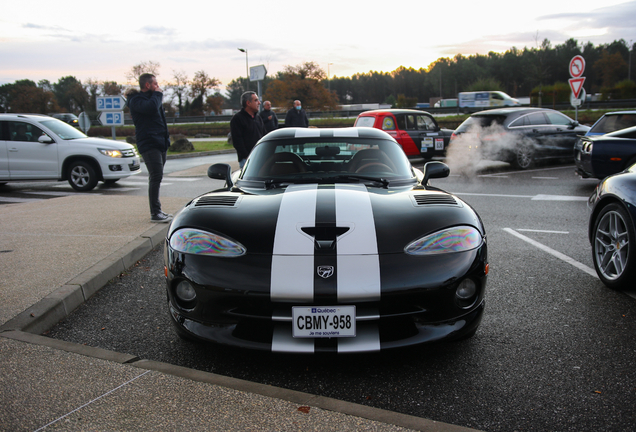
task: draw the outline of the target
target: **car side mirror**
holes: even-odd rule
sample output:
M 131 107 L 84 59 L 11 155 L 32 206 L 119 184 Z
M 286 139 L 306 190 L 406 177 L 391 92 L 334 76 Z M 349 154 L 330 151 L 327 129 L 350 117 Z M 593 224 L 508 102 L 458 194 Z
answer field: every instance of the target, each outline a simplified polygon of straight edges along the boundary
M 570 124 L 570 128 L 572 128 L 572 129 L 577 127 L 581 124 L 577 121 L 572 121 Z
M 421 183 L 424 185 L 428 184 L 428 180 L 432 178 L 444 178 L 449 176 L 450 172 L 450 168 L 444 163 L 437 161 L 432 161 L 425 164 L 424 169 L 424 176 Z
M 42 135 L 38 137 L 38 142 L 41 143 L 46 144 L 50 144 L 54 142 L 54 140 L 50 137 L 47 135 Z
M 216 164 L 212 165 L 208 168 L 208 177 L 213 178 L 211 179 L 225 180 L 228 187 L 232 187 L 233 185 L 231 168 L 229 164 L 221 163 Z

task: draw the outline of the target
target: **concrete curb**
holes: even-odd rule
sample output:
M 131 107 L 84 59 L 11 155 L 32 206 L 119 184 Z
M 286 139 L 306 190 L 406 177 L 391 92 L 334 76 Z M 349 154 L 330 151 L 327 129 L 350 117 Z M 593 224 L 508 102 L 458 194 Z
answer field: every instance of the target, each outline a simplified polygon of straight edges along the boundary
M 434 432 L 479 432 L 474 429 L 454 425 L 422 418 L 335 399 L 248 381 L 154 361 L 141 359 L 135 356 L 60 340 L 21 331 L 4 331 L 0 336 L 14 340 L 47 347 L 72 353 L 128 365 L 140 369 L 152 371 L 244 392 L 283 400 L 303 406 L 313 407 L 419 431 Z
M 49 329 L 67 316 L 75 309 L 91 297 L 111 280 L 132 266 L 136 262 L 141 259 L 156 246 L 162 243 L 168 230 L 168 225 L 157 225 L 145 231 L 139 238 L 132 241 L 80 274 L 1 326 L 0 332 L 15 330 L 39 334 Z

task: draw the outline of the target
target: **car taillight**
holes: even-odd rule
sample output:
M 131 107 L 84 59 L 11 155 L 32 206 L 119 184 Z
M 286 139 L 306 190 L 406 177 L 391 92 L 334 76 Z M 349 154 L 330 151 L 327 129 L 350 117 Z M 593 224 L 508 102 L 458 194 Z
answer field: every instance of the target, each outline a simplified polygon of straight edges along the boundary
M 456 136 L 455 132 L 453 132 L 450 138 L 450 142 L 451 141 L 457 138 L 457 134 Z

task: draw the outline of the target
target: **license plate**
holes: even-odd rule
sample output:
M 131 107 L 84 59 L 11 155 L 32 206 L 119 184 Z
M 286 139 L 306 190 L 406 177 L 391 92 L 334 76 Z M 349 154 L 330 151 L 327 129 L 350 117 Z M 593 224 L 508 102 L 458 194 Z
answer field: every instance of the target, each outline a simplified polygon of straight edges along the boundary
M 422 140 L 421 147 L 422 149 L 426 147 L 427 148 L 432 148 L 434 145 L 433 138 L 425 138 Z
M 299 306 L 292 307 L 293 337 L 300 338 L 322 338 L 345 337 L 356 337 L 356 313 L 355 306 Z

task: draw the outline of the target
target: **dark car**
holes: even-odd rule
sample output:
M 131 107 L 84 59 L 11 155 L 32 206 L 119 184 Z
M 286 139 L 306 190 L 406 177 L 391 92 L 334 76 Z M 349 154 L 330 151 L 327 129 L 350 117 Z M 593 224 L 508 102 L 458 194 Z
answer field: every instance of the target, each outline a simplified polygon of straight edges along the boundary
M 589 237 L 592 248 L 594 266 L 599 277 L 604 284 L 613 289 L 623 289 L 636 286 L 636 237 L 635 233 L 636 209 L 636 165 L 633 165 L 624 172 L 607 177 L 599 183 L 588 201 L 591 211 L 589 222 Z
M 621 111 L 619 112 L 610 112 L 606 113 L 596 122 L 592 126 L 585 136 L 590 136 L 601 135 L 616 131 L 618 130 L 636 126 L 636 111 Z
M 532 167 L 537 160 L 561 158 L 571 158 L 572 150 L 578 137 L 585 134 L 589 130 L 589 126 L 583 126 L 560 112 L 551 109 L 539 108 L 504 108 L 484 111 L 473 114 L 456 129 L 451 139 L 451 145 L 465 147 L 467 152 L 475 152 L 475 158 L 505 161 L 520 169 L 527 169 Z
M 424 111 L 405 109 L 382 109 L 363 112 L 358 115 L 354 127 L 372 127 L 385 131 L 397 141 L 402 147 L 406 156 L 419 156 L 429 159 L 435 156 L 445 156 L 453 130 L 440 128 L 434 117 L 429 113 Z
M 609 175 L 621 172 L 636 162 L 636 126 L 602 135 L 581 137 L 576 143 L 574 149 L 574 158 L 576 166 L 576 171 L 584 178 L 592 177 L 602 179 Z
M 449 176 L 448 166 L 437 161 L 427 163 L 423 174 L 412 167 L 397 142 L 384 132 L 369 128 L 318 129 L 286 128 L 271 132 L 258 142 L 239 175 L 232 178 L 228 164 L 211 165 L 208 176 L 226 181 L 226 187 L 195 198 L 173 219 L 167 234 L 165 252 L 169 312 L 179 336 L 253 349 L 301 353 L 375 351 L 435 341 L 467 338 L 475 333 L 482 317 L 488 268 L 485 229 L 477 213 L 459 198 L 428 185 L 428 179 Z
M 68 113 L 56 113 L 54 114 L 50 114 L 50 116 L 56 118 L 69 124 L 72 126 L 79 128 L 79 121 L 78 117 L 74 114 Z

